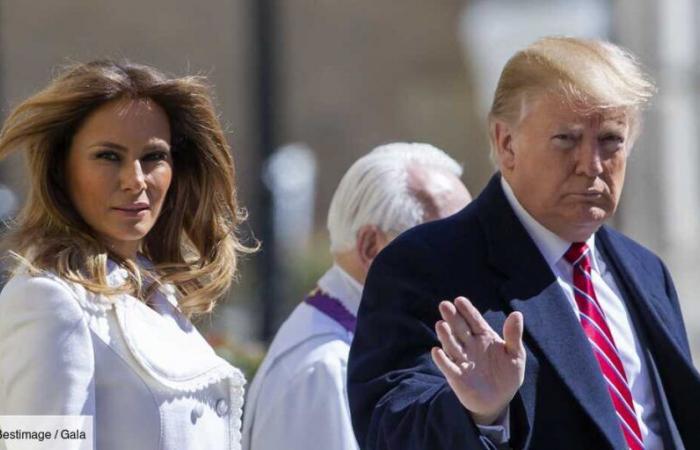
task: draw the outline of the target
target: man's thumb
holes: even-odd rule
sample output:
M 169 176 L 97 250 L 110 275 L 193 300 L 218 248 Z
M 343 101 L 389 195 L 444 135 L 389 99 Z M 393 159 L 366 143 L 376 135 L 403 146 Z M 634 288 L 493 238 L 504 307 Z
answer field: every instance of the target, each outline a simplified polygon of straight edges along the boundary
M 503 327 L 503 334 L 507 351 L 511 356 L 520 356 L 525 352 L 522 340 L 524 323 L 523 315 L 519 312 L 515 311 L 508 316 Z

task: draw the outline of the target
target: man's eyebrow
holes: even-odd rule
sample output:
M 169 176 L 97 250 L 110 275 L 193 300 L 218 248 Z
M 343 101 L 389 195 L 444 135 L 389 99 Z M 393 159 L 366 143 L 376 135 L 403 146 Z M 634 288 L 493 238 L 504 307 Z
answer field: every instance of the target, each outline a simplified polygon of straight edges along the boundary
M 557 130 L 572 131 L 580 131 L 584 129 L 585 125 L 578 123 L 564 123 L 556 127 Z
M 606 130 L 614 130 L 623 131 L 627 128 L 627 124 L 625 121 L 609 120 L 604 122 L 601 125 L 601 129 Z
M 605 117 L 601 122 L 602 123 L 612 123 L 623 126 L 628 124 L 628 117 L 624 114 L 619 114 L 621 115 L 617 115 L 609 117 Z

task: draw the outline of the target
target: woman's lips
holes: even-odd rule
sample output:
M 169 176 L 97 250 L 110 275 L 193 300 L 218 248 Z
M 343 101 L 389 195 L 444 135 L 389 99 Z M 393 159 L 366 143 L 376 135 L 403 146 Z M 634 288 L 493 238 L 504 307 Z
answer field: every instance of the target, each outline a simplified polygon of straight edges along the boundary
M 134 206 L 121 207 L 117 207 L 111 208 L 116 211 L 120 214 L 130 217 L 137 217 L 145 215 L 149 208 L 147 205 L 139 206 L 134 205 Z

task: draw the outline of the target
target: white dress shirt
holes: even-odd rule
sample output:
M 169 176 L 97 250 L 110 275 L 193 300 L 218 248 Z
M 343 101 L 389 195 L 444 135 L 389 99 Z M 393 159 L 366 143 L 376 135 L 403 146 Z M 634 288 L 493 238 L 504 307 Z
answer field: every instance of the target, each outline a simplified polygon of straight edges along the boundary
M 346 380 L 348 356 L 353 335 L 331 318 L 314 307 L 302 302 L 295 309 L 278 331 L 250 387 L 243 422 L 243 449 L 248 450 L 355 450 L 359 448 L 353 431 L 347 398 Z M 321 289 L 340 301 L 350 313 L 356 316 L 361 297 L 362 286 L 338 266 L 334 264 L 317 283 Z
M 240 431 L 244 381 L 243 374 L 218 356 L 178 308 L 175 289 L 169 285 L 162 286 L 152 299 L 152 308 L 127 293 L 107 298 L 87 291 L 81 286 L 62 279 L 49 272 L 39 276 L 15 275 L 0 293 L 0 415 L 88 415 L 94 418 L 95 448 L 102 450 L 240 450 Z M 109 261 L 108 282 L 112 287 L 122 285 L 127 272 Z
M 639 339 L 612 273 L 607 267 L 595 246 L 595 235 L 592 235 L 585 241 L 590 250 L 592 280 L 598 302 L 604 313 L 624 367 L 639 422 L 644 444 L 647 450 L 663 449 L 660 433 L 661 425 L 651 384 L 649 371 Z M 501 176 L 501 184 L 508 201 L 520 221 L 534 242 L 555 276 L 574 312 L 578 315 L 578 309 L 573 292 L 573 268 L 563 257 L 572 243 L 562 239 L 535 220 L 521 205 L 505 179 Z

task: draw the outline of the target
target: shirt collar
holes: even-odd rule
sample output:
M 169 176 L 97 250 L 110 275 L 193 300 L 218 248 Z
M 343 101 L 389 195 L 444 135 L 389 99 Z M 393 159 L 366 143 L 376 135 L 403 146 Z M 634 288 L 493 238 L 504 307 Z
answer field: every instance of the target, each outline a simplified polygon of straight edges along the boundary
M 359 308 L 363 287 L 362 285 L 336 264 L 335 264 L 318 280 L 318 286 L 332 297 L 337 299 L 356 317 Z
M 511 207 L 531 238 L 532 238 L 548 265 L 552 268 L 560 261 L 572 243 L 563 239 L 545 227 L 530 215 L 524 207 L 520 204 L 510 186 L 503 176 L 500 177 L 502 187 L 505 195 Z M 593 268 L 598 271 L 595 243 L 595 234 L 591 234 L 591 236 L 585 241 L 589 248 Z

